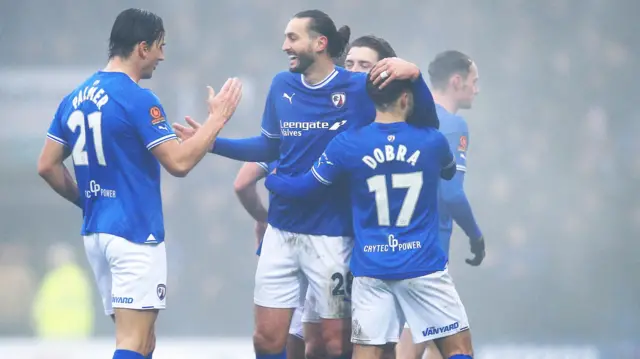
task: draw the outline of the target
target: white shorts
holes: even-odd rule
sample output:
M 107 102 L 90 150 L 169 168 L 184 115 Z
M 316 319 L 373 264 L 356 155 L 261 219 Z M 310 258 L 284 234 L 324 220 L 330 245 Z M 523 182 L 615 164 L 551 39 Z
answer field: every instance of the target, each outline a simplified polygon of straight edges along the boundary
M 305 309 L 303 313 L 302 320 L 303 323 L 320 323 L 321 319 L 318 313 L 317 308 L 317 300 L 313 295 L 311 291 L 307 291 L 305 302 Z
M 452 335 L 468 329 L 469 325 L 466 312 L 447 269 L 421 277 L 402 280 L 384 280 L 366 277 L 358 277 L 354 279 L 353 292 L 352 342 L 357 344 L 372 345 L 382 345 L 389 342 L 397 342 L 406 320 L 411 330 L 413 342 L 419 343 Z
M 301 339 L 304 339 L 303 331 L 303 327 L 302 320 L 304 309 L 303 307 L 300 307 L 296 308 L 293 314 L 291 323 L 289 331 L 289 334 L 297 337 Z
M 165 309 L 167 269 L 165 243 L 153 244 L 140 244 L 131 242 L 123 238 L 104 233 L 96 233 L 84 237 L 85 252 L 89 263 L 93 271 L 106 315 L 114 314 L 113 308 L 142 309 Z
M 276 229 L 269 225 L 264 236 L 261 253 L 256 271 L 254 295 L 254 304 L 271 308 L 297 308 L 303 304 L 307 288 L 317 300 L 316 311 L 322 319 L 336 319 L 349 317 L 351 313 L 350 298 L 351 281 L 350 280 L 349 263 L 353 246 L 352 237 L 317 236 L 293 233 Z

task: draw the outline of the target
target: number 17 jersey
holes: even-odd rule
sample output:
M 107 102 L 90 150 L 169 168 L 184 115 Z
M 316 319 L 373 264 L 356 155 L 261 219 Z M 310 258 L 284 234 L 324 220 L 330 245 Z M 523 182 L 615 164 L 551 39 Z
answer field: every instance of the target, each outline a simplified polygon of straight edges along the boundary
M 355 242 L 350 266 L 354 277 L 363 276 L 384 279 L 403 279 L 417 277 L 444 269 L 448 258 L 439 245 L 437 197 L 441 170 L 446 167 L 456 165 L 447 140 L 438 130 L 427 128 L 416 128 L 404 122 L 387 124 L 375 122 L 367 126 L 342 133 L 333 139 L 312 169 L 313 174 L 319 182 L 328 185 L 342 177 L 348 180 L 353 211 L 353 224 L 355 235 Z
M 161 166 L 150 151 L 157 145 L 177 138 L 167 121 L 165 113 L 158 99 L 150 90 L 142 88 L 127 75 L 120 72 L 106 72 L 98 71 L 61 101 L 46 137 L 66 146 L 70 152 L 80 193 L 83 211 L 82 236 L 94 233 L 106 233 L 121 237 L 136 243 L 161 243 L 165 235 L 162 209 L 160 180 Z

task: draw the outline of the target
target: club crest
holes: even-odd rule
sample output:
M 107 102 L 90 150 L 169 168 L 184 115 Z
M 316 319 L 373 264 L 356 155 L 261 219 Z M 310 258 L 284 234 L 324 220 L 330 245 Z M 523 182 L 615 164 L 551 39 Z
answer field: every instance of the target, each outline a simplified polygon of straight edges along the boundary
M 159 284 L 157 287 L 157 295 L 160 300 L 164 300 L 164 299 L 166 295 L 166 286 L 163 284 Z
M 336 108 L 340 108 L 343 107 L 346 101 L 346 96 L 344 92 L 336 92 L 331 95 L 331 99 L 333 103 Z

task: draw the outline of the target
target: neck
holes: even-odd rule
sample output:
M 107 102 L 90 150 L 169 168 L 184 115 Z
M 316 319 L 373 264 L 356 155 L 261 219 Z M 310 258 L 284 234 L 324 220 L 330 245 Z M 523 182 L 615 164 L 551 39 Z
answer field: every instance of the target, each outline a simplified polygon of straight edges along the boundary
M 129 76 L 133 81 L 137 83 L 140 81 L 140 77 L 139 72 L 134 65 L 130 62 L 119 57 L 114 57 L 109 60 L 107 65 L 103 71 L 108 72 L 121 72 Z
M 453 99 L 449 96 L 443 91 L 436 90 L 432 92 L 433 97 L 435 103 L 443 107 L 449 112 L 453 114 L 457 113 L 458 107 Z
M 394 111 L 386 112 L 377 111 L 376 114 L 375 122 L 379 123 L 388 124 L 394 123 L 405 122 L 406 120 L 405 116 L 402 114 Z
M 305 82 L 310 85 L 316 85 L 322 81 L 334 71 L 335 65 L 331 59 L 326 58 L 322 56 L 315 61 L 303 74 Z

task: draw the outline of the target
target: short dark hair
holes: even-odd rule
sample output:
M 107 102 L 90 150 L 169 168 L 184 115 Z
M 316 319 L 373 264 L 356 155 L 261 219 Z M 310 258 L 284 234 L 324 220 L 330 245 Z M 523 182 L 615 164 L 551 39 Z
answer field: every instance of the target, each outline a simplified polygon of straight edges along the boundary
M 109 45 L 109 58 L 118 57 L 128 58 L 136 45 L 144 41 L 150 45 L 159 40 L 164 36 L 165 32 L 162 18 L 152 12 L 140 9 L 131 8 L 121 12 L 117 17 L 113 25 L 110 36 Z
M 382 112 L 388 111 L 393 104 L 398 100 L 403 93 L 412 91 L 412 84 L 411 80 L 393 80 L 382 89 L 378 88 L 380 84 L 374 85 L 371 77 L 367 75 L 366 89 L 367 93 L 374 103 L 375 107 Z
M 381 38 L 371 35 L 366 35 L 356 39 L 349 45 L 349 49 L 355 47 L 366 47 L 371 49 L 375 51 L 378 55 L 378 60 L 381 60 L 385 58 L 393 57 L 397 56 L 394 50 L 389 43 L 385 40 Z
M 330 57 L 334 58 L 338 58 L 343 54 L 346 47 L 349 42 L 351 32 L 349 27 L 345 25 L 337 29 L 333 20 L 325 13 L 319 10 L 308 10 L 297 13 L 294 18 L 310 18 L 309 31 L 325 36 L 328 40 L 327 51 Z
M 428 71 L 431 83 L 433 87 L 441 89 L 446 87 L 450 78 L 455 74 L 459 74 L 466 78 L 470 72 L 470 68 L 473 62 L 469 56 L 458 51 L 450 50 L 438 54 L 433 61 L 429 64 Z

